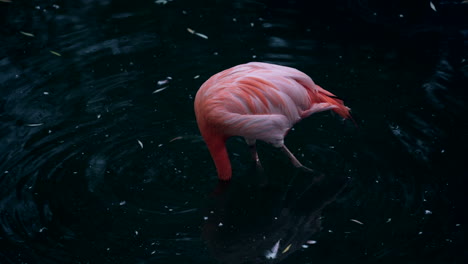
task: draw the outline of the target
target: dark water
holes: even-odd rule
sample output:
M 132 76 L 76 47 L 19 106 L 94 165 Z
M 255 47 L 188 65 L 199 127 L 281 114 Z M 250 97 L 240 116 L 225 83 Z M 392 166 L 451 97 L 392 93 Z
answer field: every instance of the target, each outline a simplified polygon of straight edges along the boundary
M 468 174 L 466 152 L 468 134 L 466 112 L 468 82 L 466 5 L 459 1 L 433 1 L 435 12 L 428 1 L 332 1 L 320 4 L 305 4 L 300 1 L 142 1 L 12 1 L 0 1 L 0 263 L 445 263 L 462 263 L 466 257 L 464 232 L 466 228 L 465 189 Z M 198 132 L 193 111 L 193 99 L 199 86 L 214 73 L 247 61 L 263 61 L 295 67 L 307 73 L 320 85 L 343 98 L 352 109 L 358 128 L 330 113 L 317 114 L 298 124 L 286 139 L 286 144 L 304 164 L 316 170 L 312 175 L 296 171 L 278 150 L 260 143 L 259 152 L 266 171 L 263 177 L 253 172 L 247 147 L 239 138 L 228 141 L 235 177 L 229 186 L 217 186 L 216 173 L 208 152 Z M 277 252 L 265 257 L 277 245 Z

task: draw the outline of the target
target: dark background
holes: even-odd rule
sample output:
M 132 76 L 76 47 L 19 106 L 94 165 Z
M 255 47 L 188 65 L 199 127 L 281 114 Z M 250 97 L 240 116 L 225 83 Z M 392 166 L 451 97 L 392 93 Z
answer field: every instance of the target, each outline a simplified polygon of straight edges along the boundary
M 462 263 L 466 256 L 464 232 L 466 228 L 465 189 L 468 175 L 466 153 L 468 129 L 466 125 L 468 76 L 467 56 L 468 38 L 466 1 L 377 1 L 367 0 L 303 1 L 90 1 L 10 1 L 0 1 L 0 233 L 0 263 L 7 263 L 400 263 Z M 358 127 L 330 113 L 316 114 L 296 125 L 285 140 L 288 147 L 307 166 L 315 169 L 316 173 L 308 174 L 295 170 L 281 153 L 267 144 L 259 143 L 259 154 L 266 171 L 264 176 L 254 173 L 246 144 L 237 137 L 228 141 L 234 175 L 231 185 L 217 185 L 216 171 L 196 125 L 192 101 L 200 85 L 212 75 L 226 68 L 250 61 L 262 61 L 294 67 L 310 75 L 318 84 L 342 98 L 351 109 Z M 267 260 L 265 256 L 277 244 L 279 248 L 275 259 Z M 188 28 L 204 35 L 190 34 Z

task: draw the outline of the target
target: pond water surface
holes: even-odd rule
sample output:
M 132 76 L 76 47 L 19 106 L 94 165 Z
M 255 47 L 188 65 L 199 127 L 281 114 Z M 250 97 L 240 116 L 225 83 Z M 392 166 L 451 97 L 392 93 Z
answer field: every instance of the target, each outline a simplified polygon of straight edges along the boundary
M 376 4 L 371 1 L 333 1 L 329 3 L 303 4 L 299 1 L 90 1 L 0 1 L 1 40 L 0 63 L 0 263 L 7 263 L 405 263 L 462 263 L 467 256 L 464 252 L 466 164 L 468 68 L 466 58 L 468 32 L 463 15 L 468 5 L 457 1 L 394 1 Z M 342 98 L 351 109 L 357 126 L 328 112 L 316 114 L 296 125 L 286 138 L 287 146 L 305 165 L 315 169 L 313 174 L 295 170 L 281 152 L 266 144 L 259 143 L 259 154 L 265 169 L 264 176 L 255 173 L 246 144 L 238 137 L 227 141 L 233 168 L 233 181 L 229 184 L 219 184 L 211 158 L 198 130 L 193 109 L 194 96 L 202 83 L 212 75 L 224 69 L 250 61 L 262 61 L 294 67 L 310 75 L 318 84 Z

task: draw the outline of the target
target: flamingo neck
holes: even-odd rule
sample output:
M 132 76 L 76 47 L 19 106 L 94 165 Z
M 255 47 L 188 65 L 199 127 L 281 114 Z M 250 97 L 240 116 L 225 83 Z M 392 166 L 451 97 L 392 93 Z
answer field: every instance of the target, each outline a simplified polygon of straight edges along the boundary
M 227 138 L 226 137 L 215 135 L 217 136 L 210 136 L 205 138 L 208 147 L 211 155 L 216 167 L 219 179 L 226 181 L 231 179 L 232 173 L 231 165 L 228 154 L 225 142 L 226 142 Z

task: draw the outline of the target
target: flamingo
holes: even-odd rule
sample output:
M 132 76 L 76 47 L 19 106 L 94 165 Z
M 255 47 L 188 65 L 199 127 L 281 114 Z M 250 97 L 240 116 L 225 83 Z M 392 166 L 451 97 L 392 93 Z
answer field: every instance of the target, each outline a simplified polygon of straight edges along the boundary
M 240 136 L 244 137 L 250 149 L 251 155 L 257 166 L 261 168 L 260 162 L 256 148 L 256 140 L 261 140 L 281 149 L 289 158 L 294 166 L 308 171 L 312 171 L 300 163 L 284 144 L 284 138 L 294 124 L 314 113 L 331 110 L 346 119 L 351 117 L 349 108 L 344 105 L 342 100 L 313 82 L 309 76 L 295 68 L 260 62 L 250 62 L 250 63 L 238 65 L 215 74 L 202 84 L 196 95 L 194 105 L 196 118 L 199 129 L 214 162 L 219 180 L 228 182 L 232 176 L 232 170 L 226 146 L 226 140 L 233 136 Z

